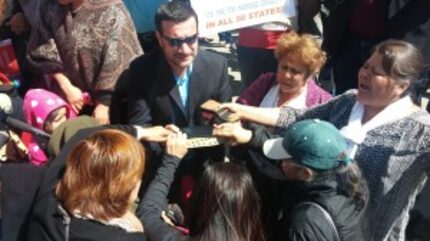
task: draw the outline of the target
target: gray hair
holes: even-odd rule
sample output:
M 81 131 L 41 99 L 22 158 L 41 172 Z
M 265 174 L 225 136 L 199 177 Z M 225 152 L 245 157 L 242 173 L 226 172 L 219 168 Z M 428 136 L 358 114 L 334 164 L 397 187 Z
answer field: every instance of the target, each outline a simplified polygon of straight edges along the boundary
M 389 39 L 380 43 L 374 48 L 373 53 L 378 53 L 382 55 L 382 65 L 383 69 L 387 74 L 389 76 L 399 83 L 410 82 L 411 86 L 418 77 L 423 67 L 423 57 L 419 50 L 413 45 L 405 41 Z

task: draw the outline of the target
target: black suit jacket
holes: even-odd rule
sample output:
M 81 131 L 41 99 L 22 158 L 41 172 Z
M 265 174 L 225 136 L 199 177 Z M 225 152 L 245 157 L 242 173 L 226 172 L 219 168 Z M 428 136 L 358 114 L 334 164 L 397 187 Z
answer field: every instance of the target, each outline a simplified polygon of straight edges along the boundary
M 203 120 L 201 114 L 200 105 L 211 98 L 221 102 L 227 102 L 231 96 L 232 92 L 227 72 L 227 63 L 225 58 L 216 54 L 200 50 L 193 63 L 192 72 L 190 78 L 188 108 L 184 108 L 176 82 L 172 71 L 161 50 L 157 50 L 136 59 L 130 64 L 130 82 L 128 98 L 128 119 L 130 124 L 149 125 L 164 125 L 172 123 L 180 127 L 199 125 L 203 124 Z

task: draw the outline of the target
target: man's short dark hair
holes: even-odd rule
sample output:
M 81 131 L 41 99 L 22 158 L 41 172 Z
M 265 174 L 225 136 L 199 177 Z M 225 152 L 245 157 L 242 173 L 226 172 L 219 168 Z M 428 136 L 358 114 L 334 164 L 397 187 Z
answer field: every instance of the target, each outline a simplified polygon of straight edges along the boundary
M 189 19 L 190 17 L 194 17 L 196 21 L 196 24 L 198 24 L 198 18 L 196 12 L 192 8 L 189 3 L 184 2 L 176 0 L 176 1 L 167 2 L 167 3 L 160 5 L 155 15 L 155 20 L 156 28 L 158 32 L 162 33 L 162 21 L 172 21 L 176 23 L 180 23 L 185 21 Z

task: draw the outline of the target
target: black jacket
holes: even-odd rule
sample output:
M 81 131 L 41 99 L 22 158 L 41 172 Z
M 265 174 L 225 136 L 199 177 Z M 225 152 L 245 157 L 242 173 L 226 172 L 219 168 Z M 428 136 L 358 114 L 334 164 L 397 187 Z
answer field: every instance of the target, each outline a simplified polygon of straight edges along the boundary
M 200 50 L 193 63 L 189 86 L 189 99 L 187 109 L 183 106 L 174 75 L 170 67 L 161 50 L 157 50 L 136 59 L 130 64 L 128 89 L 128 114 L 129 122 L 133 124 L 146 125 L 159 125 L 174 124 L 179 127 L 183 127 L 197 125 L 202 125 L 203 121 L 200 109 L 200 105 L 209 99 L 213 99 L 222 102 L 228 101 L 232 95 L 232 91 L 227 72 L 227 63 L 225 58 L 216 54 Z
M 352 199 L 339 192 L 337 182 L 334 180 L 327 179 L 327 180 L 312 181 L 311 183 L 305 184 L 304 192 L 306 193 L 305 198 L 293 208 L 290 218 L 290 226 L 288 229 L 288 236 L 290 241 L 334 241 L 338 240 L 332 226 L 321 210 L 313 205 L 303 203 L 310 202 L 317 204 L 329 213 L 336 227 L 336 230 L 340 241 L 360 241 L 369 240 L 367 228 L 364 217 L 366 212 L 364 208 L 359 209 L 354 203 Z
M 284 212 L 284 221 L 287 232 L 280 236 L 289 238 L 286 240 L 297 241 L 337 241 L 332 227 L 319 209 L 311 205 L 303 205 L 304 202 L 311 202 L 316 203 L 329 213 L 334 222 L 341 241 L 362 241 L 369 240 L 369 236 L 368 225 L 365 220 L 366 208 L 358 209 L 350 196 L 346 196 L 338 187 L 337 181 L 332 177 L 326 177 L 308 183 L 298 182 L 300 186 L 294 188 L 294 193 L 287 193 L 290 195 L 297 195 L 301 197 L 293 201 L 298 203 L 293 207 L 291 213 L 288 206 L 288 212 Z M 274 137 L 264 127 L 256 125 L 250 125 L 253 135 L 249 146 L 254 154 L 251 156 L 259 170 L 268 175 L 273 175 L 276 170 L 279 166 L 267 161 L 261 153 L 261 148 L 265 141 Z
M 151 241 L 176 241 L 183 240 L 185 236 L 181 232 L 167 224 L 161 219 L 161 212 L 167 209 L 168 200 L 167 197 L 170 187 L 174 179 L 175 171 L 180 161 L 177 157 L 169 155 L 165 155 L 154 179 L 151 183 L 140 204 L 137 213 L 138 217 L 142 220 L 146 233 Z
M 232 92 L 227 71 L 227 62 L 225 58 L 219 55 L 202 50 L 200 50 L 193 62 L 191 75 L 189 81 L 189 98 L 187 107 L 183 106 L 178 87 L 171 68 L 161 50 L 156 50 L 140 57 L 134 60 L 130 65 L 128 87 L 124 87 L 128 90 L 128 117 L 129 123 L 143 125 L 161 125 L 174 124 L 180 128 L 192 126 L 200 126 L 208 124 L 202 115 L 200 105 L 209 99 L 213 99 L 223 103 L 230 99 Z M 182 177 L 188 175 L 198 178 L 204 169 L 205 166 L 213 162 L 223 161 L 224 155 L 224 151 L 223 146 L 214 146 L 216 147 L 202 148 L 190 150 L 183 160 L 176 174 L 176 179 L 171 192 L 172 201 L 179 202 L 180 191 L 176 188 L 179 184 Z M 148 148 L 153 152 L 155 156 L 161 155 L 161 148 L 157 145 L 152 145 Z M 157 159 L 157 163 L 162 162 Z
M 49 165 L 43 177 L 39 191 L 36 197 L 34 207 L 32 211 L 27 234 L 27 240 L 32 241 L 65 241 L 65 234 L 66 226 L 64 223 L 64 216 L 59 209 L 59 203 L 54 194 L 54 188 L 58 180 L 61 176 L 63 172 L 67 156 L 70 150 L 75 146 L 77 142 L 97 131 L 108 128 L 113 128 L 108 126 L 85 129 L 80 131 L 75 135 L 68 142 L 63 148 L 59 155 Z M 145 241 L 146 239 L 143 233 L 128 233 L 123 229 L 112 226 L 108 226 L 98 222 L 71 217 L 69 239 L 71 241 L 85 240 L 88 241 L 116 241 L 120 240 L 125 241 Z M 136 134 L 134 128 L 130 127 L 116 127 L 132 135 Z

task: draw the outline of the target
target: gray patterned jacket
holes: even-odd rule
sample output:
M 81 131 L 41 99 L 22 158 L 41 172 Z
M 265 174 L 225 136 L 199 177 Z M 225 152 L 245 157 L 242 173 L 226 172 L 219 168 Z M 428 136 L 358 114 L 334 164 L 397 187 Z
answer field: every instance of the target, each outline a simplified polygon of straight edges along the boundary
M 369 185 L 370 197 L 368 206 L 370 226 L 374 241 L 387 240 L 405 240 L 405 231 L 409 216 L 408 212 L 413 207 L 416 196 L 421 190 L 430 172 L 430 115 L 423 110 L 419 110 L 395 122 L 385 124 L 368 132 L 364 141 L 359 146 L 355 157 Z M 304 119 L 317 118 L 331 122 L 339 129 L 347 124 L 353 106 L 356 100 L 356 89 L 339 96 L 324 104 L 305 111 L 300 111 L 287 107 L 283 107 L 277 122 L 278 132 L 293 122 Z

